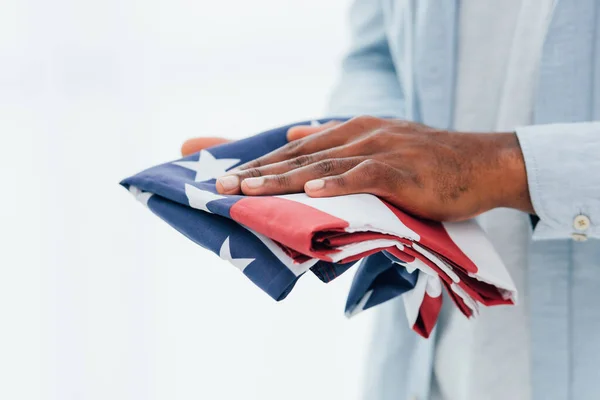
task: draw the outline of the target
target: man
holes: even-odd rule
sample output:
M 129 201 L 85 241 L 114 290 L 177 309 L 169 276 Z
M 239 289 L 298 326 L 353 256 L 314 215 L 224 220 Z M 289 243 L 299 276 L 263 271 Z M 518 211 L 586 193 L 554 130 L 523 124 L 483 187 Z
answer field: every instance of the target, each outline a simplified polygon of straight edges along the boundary
M 479 319 L 469 322 L 450 307 L 444 308 L 435 333 L 428 341 L 418 337 L 405 326 L 402 304 L 395 300 L 381 306 L 367 370 L 366 399 L 596 399 L 600 398 L 600 103 L 600 2 L 596 0 L 355 0 L 351 15 L 353 45 L 345 61 L 341 80 L 331 100 L 330 115 L 371 115 L 337 125 L 293 128 L 288 135 L 294 142 L 219 179 L 217 186 L 220 193 L 256 195 L 304 191 L 311 196 L 332 196 L 350 193 L 373 193 L 419 216 L 440 220 L 459 220 L 476 216 L 504 259 L 520 291 L 519 306 L 485 309 Z M 195 139 L 185 143 L 184 154 L 216 143 L 221 139 Z

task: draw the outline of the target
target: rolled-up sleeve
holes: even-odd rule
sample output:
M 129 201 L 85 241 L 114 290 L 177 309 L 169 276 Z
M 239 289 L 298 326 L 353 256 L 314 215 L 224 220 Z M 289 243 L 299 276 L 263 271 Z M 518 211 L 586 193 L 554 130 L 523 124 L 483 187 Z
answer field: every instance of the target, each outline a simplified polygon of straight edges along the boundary
M 530 194 L 534 209 L 540 220 L 533 232 L 533 240 L 563 239 L 568 238 L 581 241 L 591 238 L 600 239 L 600 122 L 574 123 L 524 126 L 516 130 L 524 157 Z
M 354 0 L 350 12 L 351 44 L 350 48 L 343 60 L 341 75 L 331 97 L 328 109 L 328 115 L 339 115 L 352 116 L 364 114 L 401 118 L 404 114 L 404 98 L 386 37 L 384 18 L 381 0 Z

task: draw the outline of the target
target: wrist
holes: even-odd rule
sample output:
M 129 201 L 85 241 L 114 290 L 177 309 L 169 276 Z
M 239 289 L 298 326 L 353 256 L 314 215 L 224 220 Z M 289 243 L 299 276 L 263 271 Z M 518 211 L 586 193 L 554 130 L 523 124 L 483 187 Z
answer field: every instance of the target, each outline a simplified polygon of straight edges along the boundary
M 516 209 L 529 213 L 534 213 L 530 198 L 525 164 L 522 151 L 517 136 L 513 131 L 508 133 L 493 133 L 493 148 L 494 156 L 490 158 L 494 160 L 498 167 L 493 192 L 495 192 L 493 208 L 500 207 L 504 207 Z

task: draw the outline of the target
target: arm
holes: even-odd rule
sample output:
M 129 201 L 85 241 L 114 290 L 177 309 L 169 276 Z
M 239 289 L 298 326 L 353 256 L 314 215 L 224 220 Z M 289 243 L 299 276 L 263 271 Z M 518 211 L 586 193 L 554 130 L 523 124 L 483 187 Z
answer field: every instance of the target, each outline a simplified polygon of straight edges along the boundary
M 540 220 L 534 232 L 533 238 L 538 240 L 571 238 L 575 232 L 577 239 L 594 238 L 600 239 L 600 122 L 584 122 L 560 124 L 537 125 L 520 128 L 516 131 L 524 158 L 531 201 L 534 209 Z M 588 224 L 578 222 L 587 219 L 591 222 Z
M 328 115 L 343 115 L 348 116 L 366 114 L 401 118 L 404 114 L 404 106 L 402 89 L 399 82 L 390 52 L 386 36 L 382 5 L 380 0 L 354 0 L 350 12 L 351 42 L 350 50 L 343 60 L 341 76 L 331 98 L 328 111 Z

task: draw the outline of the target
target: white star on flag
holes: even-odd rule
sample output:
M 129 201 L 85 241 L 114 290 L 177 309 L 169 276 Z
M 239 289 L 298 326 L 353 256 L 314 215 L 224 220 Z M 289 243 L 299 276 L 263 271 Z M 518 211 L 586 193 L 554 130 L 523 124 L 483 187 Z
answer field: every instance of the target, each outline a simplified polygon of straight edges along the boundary
M 229 241 L 229 235 L 223 243 L 221 247 L 219 252 L 219 256 L 223 259 L 228 261 L 232 263 L 232 264 L 243 272 L 248 265 L 256 259 L 252 258 L 235 258 L 237 259 L 232 258 L 231 253 Z
M 224 196 L 210 192 L 211 191 L 202 190 L 194 186 L 189 184 L 185 184 L 185 192 L 189 202 L 190 207 L 208 212 L 212 212 L 207 209 L 207 203 L 216 200 L 226 198 L 226 196 Z
M 176 165 L 196 172 L 195 179 L 194 177 L 195 182 L 202 182 L 217 178 L 225 174 L 227 170 L 241 161 L 238 159 L 216 159 L 211 153 L 206 150 L 200 150 L 198 161 L 177 161 L 172 163 Z

